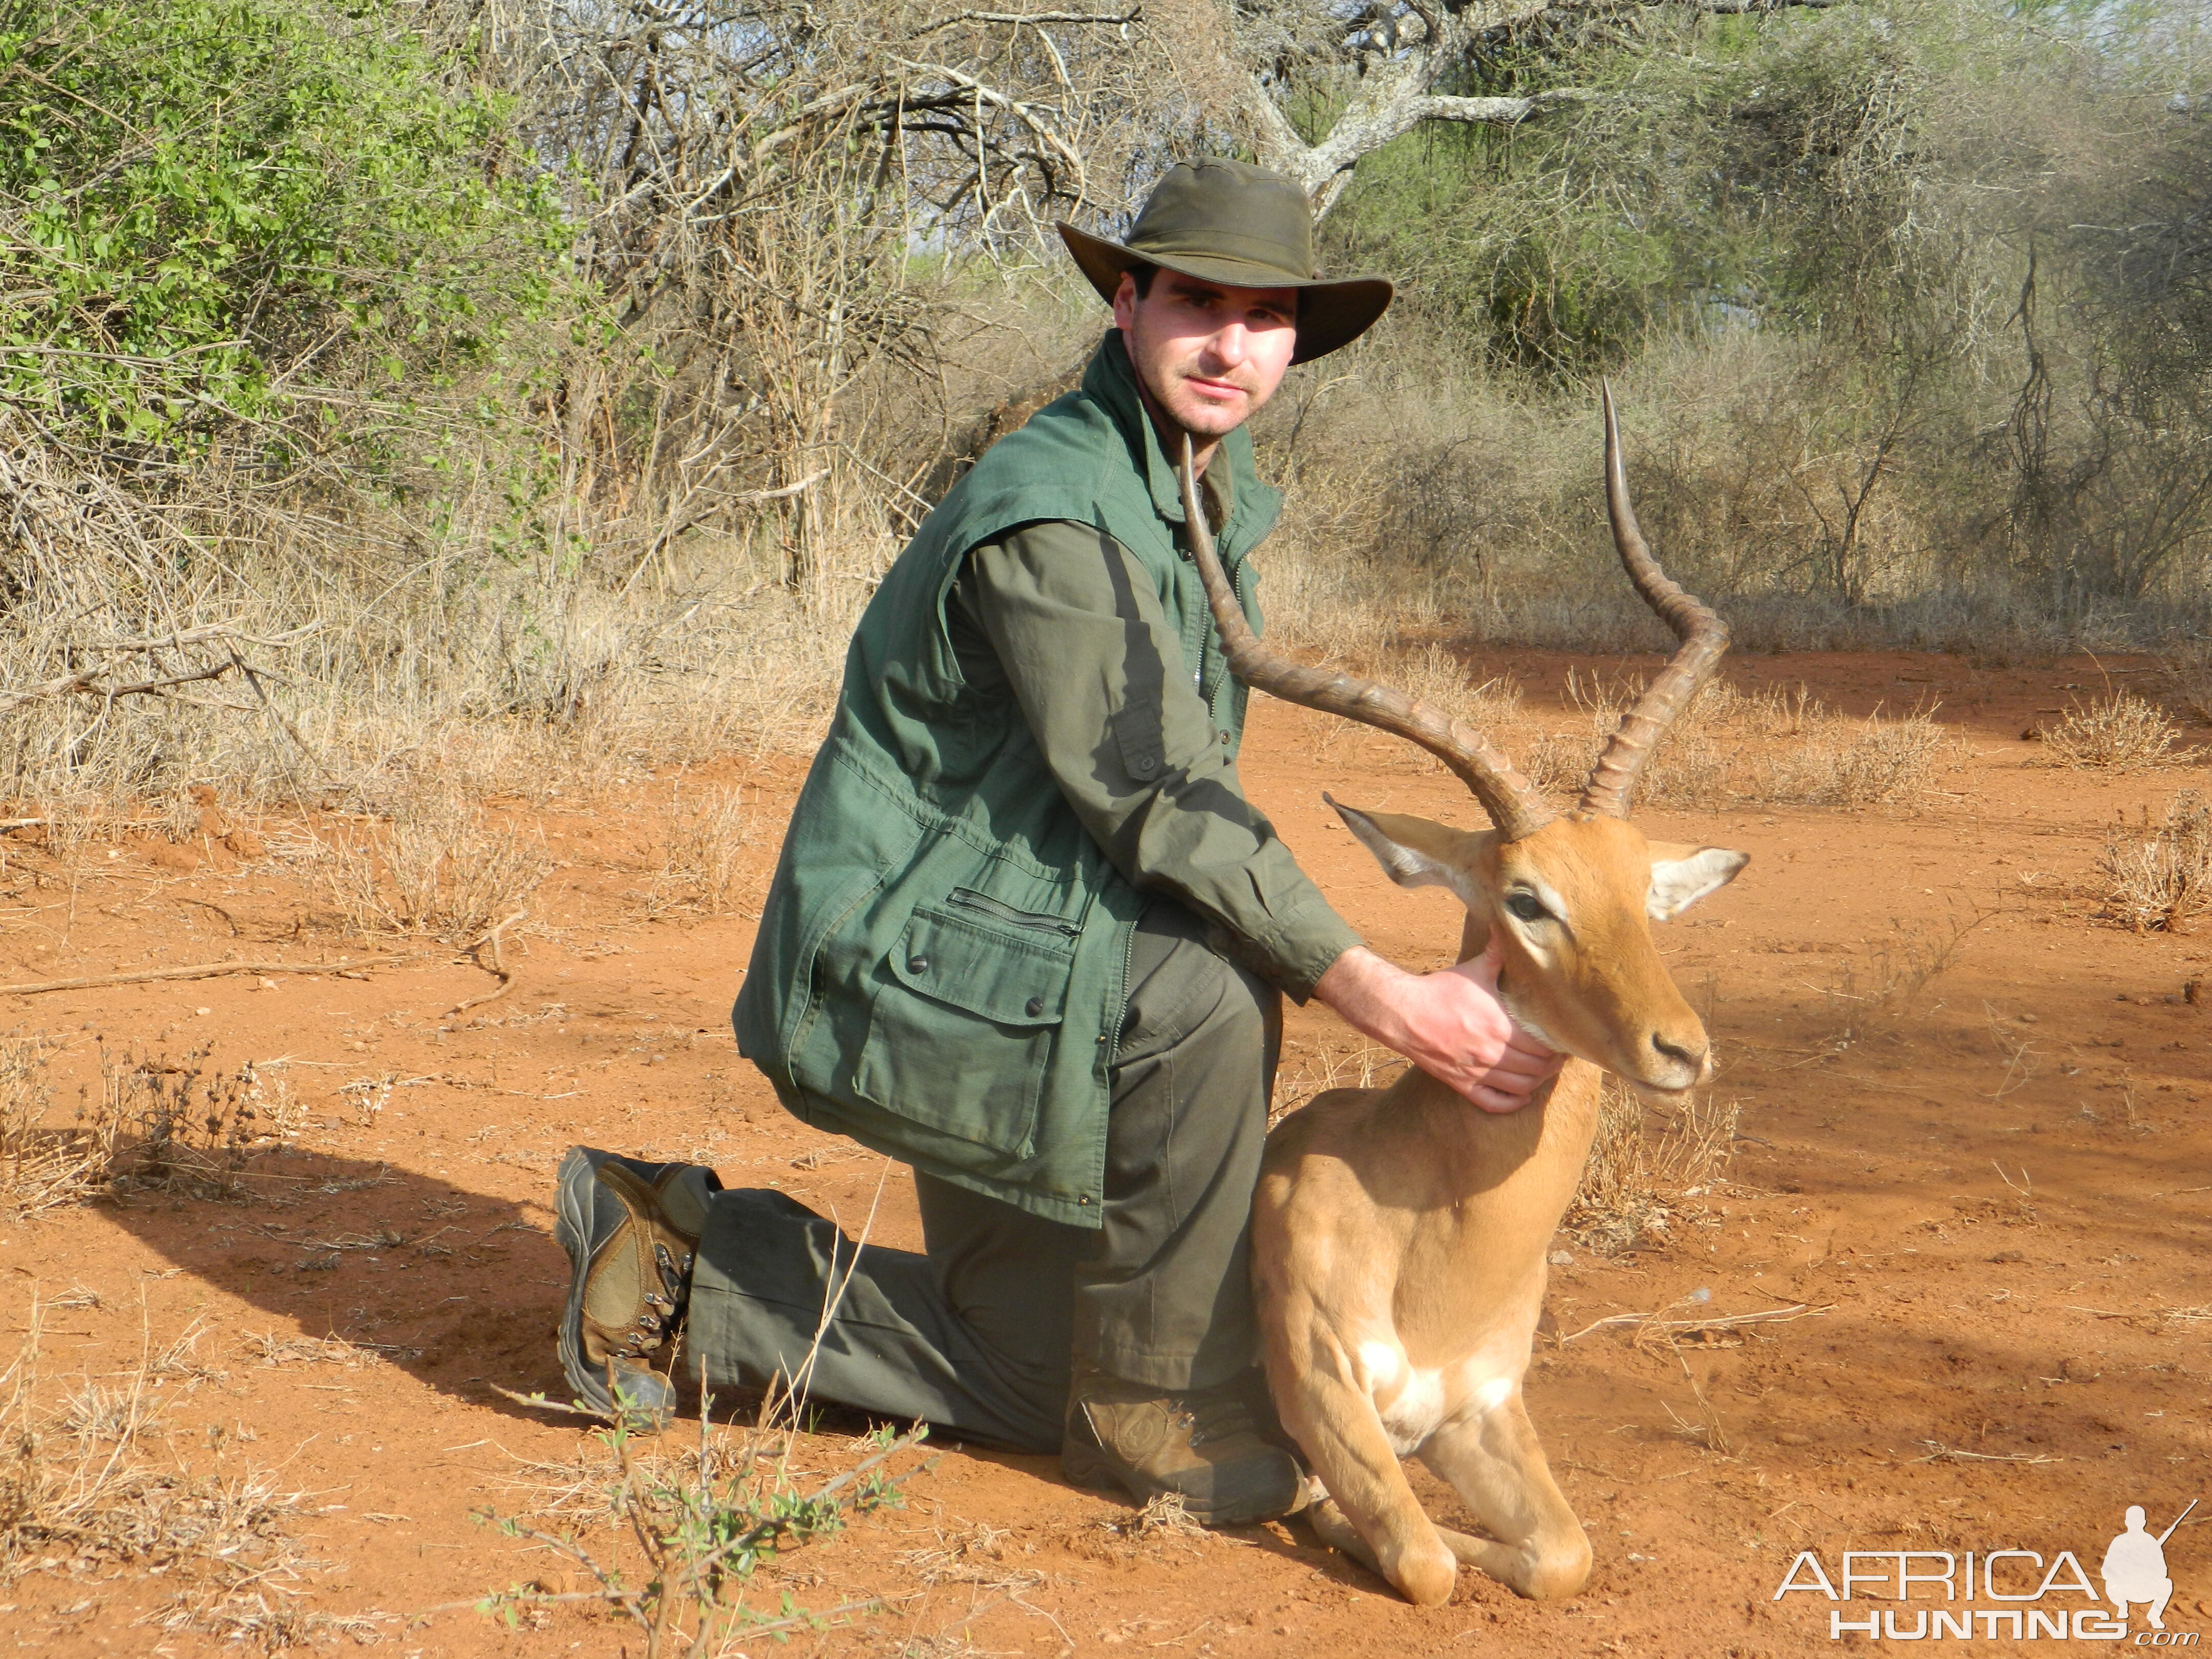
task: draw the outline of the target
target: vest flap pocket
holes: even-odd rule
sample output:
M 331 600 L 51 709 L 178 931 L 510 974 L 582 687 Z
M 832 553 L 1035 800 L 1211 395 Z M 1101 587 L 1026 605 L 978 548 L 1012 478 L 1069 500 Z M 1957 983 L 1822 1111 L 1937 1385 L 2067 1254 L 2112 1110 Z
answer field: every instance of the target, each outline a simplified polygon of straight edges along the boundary
M 1057 1024 L 1063 1018 L 1073 962 L 1074 940 L 1056 918 L 1037 917 L 1045 927 L 1028 927 L 980 911 L 973 916 L 926 907 L 915 911 L 888 964 L 894 977 L 912 991 L 1004 1025 L 1028 1027 Z
M 963 1167 L 982 1170 L 1006 1167 L 1034 1154 L 1037 1113 L 1045 1077 L 1059 1043 L 1074 964 L 1075 939 L 1061 935 L 1054 919 L 1037 915 L 1033 927 L 959 912 L 949 903 L 914 912 L 888 961 L 870 1006 L 867 1037 L 854 1069 L 853 1088 L 858 1097 L 891 1114 L 973 1144 L 978 1151 Z
M 1165 769 L 1165 736 L 1163 705 L 1157 696 L 1133 697 L 1113 713 L 1109 719 L 1127 775 L 1145 785 L 1157 782 Z

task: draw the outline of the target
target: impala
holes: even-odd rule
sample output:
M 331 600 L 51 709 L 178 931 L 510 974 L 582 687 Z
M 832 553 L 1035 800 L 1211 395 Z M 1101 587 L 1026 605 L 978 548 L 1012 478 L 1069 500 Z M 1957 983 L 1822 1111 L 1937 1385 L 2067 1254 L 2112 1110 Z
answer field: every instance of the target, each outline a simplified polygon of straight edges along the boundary
M 1676 635 L 1680 649 L 1611 735 L 1573 809 L 1559 814 L 1484 736 L 1401 691 L 1270 653 L 1247 627 L 1213 550 L 1185 459 L 1185 502 L 1195 556 L 1233 669 L 1249 684 L 1285 700 L 1388 730 L 1431 751 L 1469 787 L 1493 827 L 1469 834 L 1413 817 L 1333 806 L 1400 885 L 1443 885 L 1467 905 L 1461 959 L 1500 947 L 1500 1000 L 1521 1025 L 1571 1057 L 1554 1080 L 1516 1112 L 1486 1113 L 1417 1068 L 1383 1090 L 1332 1090 L 1289 1117 L 1269 1136 L 1254 1207 L 1253 1263 L 1268 1380 L 1284 1424 L 1301 1444 L 1318 1486 L 1309 1512 L 1322 1539 L 1360 1559 L 1418 1604 L 1442 1604 L 1466 1562 L 1532 1599 L 1571 1595 L 1587 1581 L 1592 1554 L 1582 1527 L 1552 1477 L 1521 1393 L 1547 1284 L 1547 1250 L 1589 1153 L 1603 1071 L 1642 1091 L 1681 1091 L 1710 1073 L 1707 1036 L 1666 972 L 1650 930 L 1734 878 L 1747 854 L 1651 842 L 1626 820 L 1635 784 L 1656 741 L 1711 674 L 1729 641 L 1723 620 L 1666 576 L 1650 553 L 1631 508 L 1610 390 L 1605 396 L 1605 488 L 1615 544 L 1632 582 Z M 1469 1536 L 1434 1524 L 1408 1485 L 1399 1459 L 1416 1455 L 1454 1487 L 1489 1536 Z

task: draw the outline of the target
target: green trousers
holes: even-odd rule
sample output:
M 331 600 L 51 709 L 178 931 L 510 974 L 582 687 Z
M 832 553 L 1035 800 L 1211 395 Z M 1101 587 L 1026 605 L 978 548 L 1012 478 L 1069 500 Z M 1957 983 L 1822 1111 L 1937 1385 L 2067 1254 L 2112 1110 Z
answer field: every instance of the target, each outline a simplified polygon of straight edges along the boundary
M 1059 1449 L 1073 1367 L 1172 1391 L 1217 1386 L 1243 1374 L 1258 1358 L 1249 1289 L 1249 1221 L 1279 1045 L 1280 1000 L 1273 988 L 1206 945 L 1204 925 L 1182 907 L 1162 902 L 1149 908 L 1134 935 L 1129 999 L 1113 1071 L 1102 1227 L 1063 1225 L 919 1172 L 915 1176 L 926 1247 L 921 1255 L 854 1243 L 830 1222 L 780 1192 L 741 1188 L 714 1194 L 696 1260 L 682 1367 L 713 1386 L 763 1389 L 778 1375 L 814 1400 L 842 1403 L 897 1422 L 923 1419 L 960 1438 L 1024 1451 Z

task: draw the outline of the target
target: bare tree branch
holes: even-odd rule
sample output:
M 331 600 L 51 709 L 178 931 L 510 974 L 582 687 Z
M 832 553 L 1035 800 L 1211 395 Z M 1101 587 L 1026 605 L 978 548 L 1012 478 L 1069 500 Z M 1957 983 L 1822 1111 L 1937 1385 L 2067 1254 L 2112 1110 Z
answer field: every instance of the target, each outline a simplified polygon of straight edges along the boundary
M 1044 12 L 1028 14 L 981 12 L 963 12 L 921 27 L 904 37 L 910 41 L 964 22 L 1003 25 L 1122 25 L 1136 21 L 1142 16 L 1141 7 L 1120 14 L 1096 14 L 1066 12 Z
M 1790 8 L 1824 9 L 1843 3 L 1845 0 L 1671 0 L 1671 3 L 1687 3 L 1696 9 L 1724 15 L 1736 15 L 1778 11 Z
M 1356 120 L 1350 112 L 1333 127 L 1325 140 L 1305 151 L 1301 183 L 1316 178 L 1320 184 L 1308 183 L 1309 191 L 1325 188 L 1349 173 L 1362 157 L 1423 122 L 1439 121 L 1479 125 L 1514 125 L 1556 105 L 1590 100 L 1597 94 L 1583 89 L 1556 89 L 1525 97 L 1468 97 L 1434 94 L 1403 96 L 1363 112 Z
M 140 696 L 160 696 L 173 687 L 216 679 L 231 672 L 234 665 L 228 661 L 184 674 L 123 685 L 105 685 L 88 674 L 73 674 L 36 685 L 17 689 L 0 689 L 0 710 L 37 701 L 80 695 L 95 697 L 110 705 L 119 698 Z
M 1340 38 L 1340 48 L 1357 64 L 1358 81 L 1328 133 L 1310 145 L 1300 137 L 1268 83 L 1284 84 L 1285 77 L 1246 71 L 1239 110 L 1262 162 L 1297 179 L 1308 191 L 1318 218 L 1334 204 L 1362 158 L 1427 121 L 1512 126 L 1565 105 L 1592 100 L 1598 94 L 1577 88 L 1555 89 L 1524 97 L 1464 97 L 1437 92 L 1447 74 L 1485 51 L 1553 22 L 1660 9 L 1738 15 L 1838 4 L 1842 0 L 1556 0 L 1451 11 L 1417 0 L 1374 0 Z M 1400 7 L 1422 27 L 1418 40 L 1401 27 Z

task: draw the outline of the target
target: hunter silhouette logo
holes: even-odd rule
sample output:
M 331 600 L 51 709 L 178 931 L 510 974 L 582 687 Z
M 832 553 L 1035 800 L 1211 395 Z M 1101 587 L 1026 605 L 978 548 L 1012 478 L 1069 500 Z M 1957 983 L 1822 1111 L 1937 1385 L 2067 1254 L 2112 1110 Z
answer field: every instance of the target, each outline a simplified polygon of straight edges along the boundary
M 2141 1505 L 2130 1506 L 2124 1516 L 2125 1530 L 2112 1540 L 2106 1553 L 2101 1567 L 2107 1598 L 2115 1605 L 2118 1620 L 2127 1620 L 2131 1602 L 2148 1605 L 2148 1620 L 2154 1630 L 2164 1631 L 2163 1613 L 2174 1589 L 2166 1571 L 2163 1546 L 2197 1504 L 2194 1498 L 2166 1530 L 2153 1538 L 2145 1529 L 2145 1511 Z
M 1829 1611 L 1829 1637 L 1840 1641 L 1847 1633 L 1905 1642 L 1937 1638 L 2126 1641 L 2130 1636 L 2130 1612 L 2139 1607 L 2148 1627 L 2133 1633 L 2133 1646 L 2197 1646 L 2197 1632 L 2168 1632 L 2163 1617 L 2175 1591 L 2165 1547 L 2199 1502 L 2192 1498 L 2162 1533 L 2150 1533 L 2142 1505 L 2128 1507 L 2121 1532 L 2106 1547 L 2099 1566 L 2105 1588 L 2101 1596 L 2075 1553 L 2063 1549 L 2048 1559 L 2038 1552 L 2016 1547 L 1959 1553 L 1924 1550 L 1845 1552 L 1833 1576 L 1815 1552 L 1799 1552 L 1770 1599 L 1804 1591 L 1839 1603 L 1881 1601 L 1892 1605 Z

